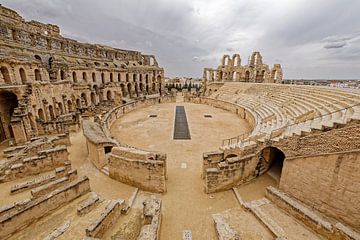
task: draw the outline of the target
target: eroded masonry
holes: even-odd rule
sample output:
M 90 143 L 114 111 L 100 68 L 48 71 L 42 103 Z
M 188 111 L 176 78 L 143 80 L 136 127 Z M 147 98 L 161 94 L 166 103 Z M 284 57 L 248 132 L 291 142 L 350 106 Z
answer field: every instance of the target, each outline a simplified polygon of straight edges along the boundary
M 270 67 L 263 63 L 260 52 L 254 52 L 246 65 L 242 65 L 240 55 L 224 56 L 216 69 L 205 68 L 201 90 L 187 89 L 180 92 L 164 90 L 164 69 L 159 66 L 155 56 L 101 45 L 82 43 L 61 36 L 59 26 L 32 21 L 26 21 L 16 12 L 0 5 L 0 151 L 0 239 L 186 239 L 339 239 L 360 239 L 360 90 L 282 84 L 283 72 L 279 63 Z M 179 133 L 187 135 L 175 140 L 176 120 L 180 121 Z M 176 109 L 182 110 L 177 120 Z

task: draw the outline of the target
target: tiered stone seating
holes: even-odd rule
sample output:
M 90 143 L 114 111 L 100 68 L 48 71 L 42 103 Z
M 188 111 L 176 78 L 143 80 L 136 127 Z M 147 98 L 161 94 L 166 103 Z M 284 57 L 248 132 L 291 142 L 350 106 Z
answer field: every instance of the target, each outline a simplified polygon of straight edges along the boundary
M 348 90 L 325 87 L 321 87 L 289 85 L 265 84 L 237 83 L 226 83 L 209 97 L 238 105 L 243 108 L 248 109 L 255 113 L 258 122 L 246 141 L 261 139 L 260 135 L 273 135 L 272 133 L 277 132 L 276 137 L 278 139 L 305 131 L 311 131 L 311 129 L 321 129 L 324 127 L 331 127 L 335 123 L 346 123 L 350 118 L 359 116 L 360 106 L 353 106 L 360 103 L 360 94 L 355 90 Z M 223 148 L 232 148 L 245 145 L 243 143 L 232 143 Z

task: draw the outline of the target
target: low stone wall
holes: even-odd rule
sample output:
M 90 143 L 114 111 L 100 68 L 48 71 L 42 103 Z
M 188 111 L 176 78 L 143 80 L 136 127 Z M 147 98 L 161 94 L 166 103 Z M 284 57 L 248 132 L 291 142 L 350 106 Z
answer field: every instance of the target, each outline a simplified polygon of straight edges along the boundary
M 121 146 L 111 135 L 110 128 L 113 123 L 118 119 L 127 113 L 139 108 L 148 106 L 160 103 L 173 102 L 177 101 L 174 96 L 170 96 L 155 97 L 139 100 L 127 103 L 119 106 L 112 109 L 102 116 L 100 120 L 96 122 L 88 121 L 84 121 L 83 126 L 84 135 L 85 135 L 87 143 L 88 155 L 89 160 L 99 169 L 103 168 L 108 162 L 105 155 L 106 153 L 110 152 L 111 148 L 115 146 Z
M 248 181 L 256 177 L 255 172 L 259 157 L 257 154 L 253 154 L 241 157 L 238 156 L 230 157 L 224 160 L 217 162 L 218 161 L 208 163 L 207 165 L 214 166 L 206 169 L 205 174 L 205 193 L 211 193 L 221 191 L 228 190 L 235 186 Z M 204 157 L 204 161 L 212 161 L 205 158 Z
M 28 176 L 33 175 L 52 170 L 58 167 L 64 166 L 64 165 L 68 160 L 68 153 L 67 148 L 64 144 L 60 146 L 56 146 L 55 148 L 41 151 L 39 151 L 37 156 L 31 157 L 26 158 L 22 160 L 22 162 L 10 165 L 9 169 L 5 171 L 4 175 L 0 177 L 0 182 L 5 182 L 10 181 Z
M 86 214 L 92 210 L 99 202 L 100 204 L 100 199 L 98 195 L 94 192 L 91 192 L 90 196 L 87 200 L 82 203 L 81 204 L 77 209 L 77 214 L 80 216 L 82 216 Z
M 120 216 L 122 207 L 125 205 L 125 201 L 121 199 L 117 199 L 119 200 L 113 200 L 107 205 L 105 209 L 101 214 L 99 218 L 89 226 L 86 230 L 86 236 L 91 237 L 97 238 L 101 238 L 104 234 L 117 220 Z
M 145 200 L 143 204 L 144 206 L 143 210 L 144 224 L 137 239 L 138 240 L 155 240 L 159 239 L 160 235 L 161 219 L 162 221 L 161 215 L 162 203 L 160 199 L 154 199 L 150 198 Z
M 225 220 L 221 214 L 213 214 L 212 216 L 217 234 L 219 240 L 240 240 L 240 237 L 238 233 L 233 229 L 231 227 Z
M 109 176 L 114 179 L 119 181 L 139 188 L 143 190 L 162 193 L 166 191 L 165 178 L 166 180 L 166 155 L 161 153 L 151 152 L 129 147 L 114 147 L 109 157 Z
M 5 239 L 11 236 L 15 232 L 20 229 L 30 224 L 36 220 L 42 217 L 48 215 L 52 211 L 65 204 L 90 191 L 90 186 L 88 177 L 84 176 L 74 181 L 47 194 L 25 204 L 20 208 L 0 216 L 0 239 Z

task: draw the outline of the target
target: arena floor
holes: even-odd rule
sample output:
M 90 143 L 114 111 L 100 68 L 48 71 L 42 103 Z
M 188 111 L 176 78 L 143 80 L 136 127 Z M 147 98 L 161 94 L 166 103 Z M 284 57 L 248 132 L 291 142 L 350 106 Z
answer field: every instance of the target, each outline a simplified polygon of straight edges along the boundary
M 115 122 L 111 128 L 112 134 L 120 143 L 124 143 L 144 149 L 165 152 L 167 156 L 167 168 L 168 172 L 167 193 L 162 196 L 163 202 L 163 220 L 161 228 L 161 239 L 181 239 L 183 230 L 191 230 L 193 239 L 217 239 L 211 215 L 231 208 L 235 208 L 239 206 L 232 191 L 227 191 L 209 195 L 204 193 L 204 182 L 201 177 L 202 167 L 202 156 L 204 152 L 216 150 L 221 145 L 221 140 L 241 134 L 249 130 L 249 126 L 244 120 L 229 112 L 209 106 L 182 102 L 179 96 L 178 101 L 173 103 L 155 105 L 131 112 Z M 173 140 L 175 110 L 176 106 L 184 106 L 190 130 L 191 140 Z M 254 194 L 254 199 L 265 193 L 262 186 L 259 191 L 251 191 L 249 198 Z M 266 186 L 273 183 L 272 178 L 266 177 Z M 209 114 L 213 118 L 205 118 L 203 114 Z M 149 115 L 157 115 L 157 117 L 149 117 Z

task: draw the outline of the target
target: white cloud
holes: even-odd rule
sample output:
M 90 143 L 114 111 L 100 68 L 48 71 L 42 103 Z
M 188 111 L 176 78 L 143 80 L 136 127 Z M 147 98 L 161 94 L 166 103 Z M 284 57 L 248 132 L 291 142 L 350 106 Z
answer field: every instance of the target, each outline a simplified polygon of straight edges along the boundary
M 34 19 L 59 25 L 63 33 L 82 41 L 97 42 L 123 48 L 133 49 L 156 55 L 160 65 L 164 67 L 167 76 L 187 76 L 200 77 L 204 67 L 216 67 L 219 63 L 221 56 L 226 53 L 239 52 L 245 64 L 252 51 L 258 50 L 262 52 L 264 62 L 270 65 L 280 61 L 288 78 L 334 77 L 341 78 L 346 71 L 347 77 L 360 77 L 360 48 L 358 12 L 360 1 L 356 0 L 290 0 L 170 0 L 139 0 L 135 1 L 121 0 L 3 0 L 4 5 L 15 9 L 28 19 Z

